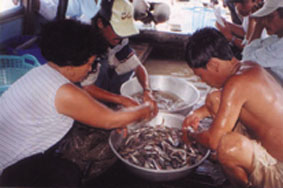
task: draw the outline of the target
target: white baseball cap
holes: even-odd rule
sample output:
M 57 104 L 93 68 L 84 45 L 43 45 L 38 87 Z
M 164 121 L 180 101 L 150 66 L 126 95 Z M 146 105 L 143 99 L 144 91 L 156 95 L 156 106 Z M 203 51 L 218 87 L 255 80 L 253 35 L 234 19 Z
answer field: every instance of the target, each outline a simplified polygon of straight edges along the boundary
M 253 17 L 262 17 L 266 16 L 270 14 L 276 10 L 281 7 L 283 7 L 283 0 L 265 0 L 264 3 L 263 7 L 258 10 L 251 15 Z
M 129 36 L 138 34 L 139 32 L 135 24 L 133 14 L 134 16 L 134 10 L 132 4 L 127 0 L 102 0 L 101 4 L 101 8 L 99 12 L 100 15 L 104 17 L 107 21 L 109 21 L 113 29 L 116 34 L 122 37 L 127 37 Z

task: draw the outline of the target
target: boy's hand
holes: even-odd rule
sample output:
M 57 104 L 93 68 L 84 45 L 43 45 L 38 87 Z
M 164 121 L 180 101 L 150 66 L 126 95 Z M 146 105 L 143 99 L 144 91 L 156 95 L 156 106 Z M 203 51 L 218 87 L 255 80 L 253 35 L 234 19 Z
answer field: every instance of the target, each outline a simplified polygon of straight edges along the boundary
M 225 27 L 223 27 L 217 22 L 216 21 L 216 26 L 220 32 L 224 35 L 227 40 L 231 41 L 231 40 L 233 37 L 233 35 L 229 27 L 229 25 L 225 20 L 224 25 L 225 23 Z
M 159 111 L 157 103 L 154 99 L 153 95 L 152 95 L 151 91 L 147 90 L 145 90 L 143 94 L 143 101 L 145 102 L 149 102 L 153 108 L 153 117 L 157 115 L 158 111 Z
M 192 113 L 192 114 L 187 116 L 183 122 L 182 127 L 183 130 L 186 130 L 191 129 L 189 127 L 193 128 L 194 131 L 197 131 L 198 129 L 198 127 L 200 120 L 199 116 L 196 114 Z

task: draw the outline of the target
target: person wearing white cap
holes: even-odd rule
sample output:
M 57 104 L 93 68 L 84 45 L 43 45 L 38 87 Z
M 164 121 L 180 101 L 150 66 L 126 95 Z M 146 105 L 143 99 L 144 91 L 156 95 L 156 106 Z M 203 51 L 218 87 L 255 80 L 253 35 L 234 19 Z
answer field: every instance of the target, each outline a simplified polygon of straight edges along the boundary
M 262 5 L 263 1 L 264 0 L 230 0 L 229 2 L 234 4 L 235 7 L 238 14 L 242 19 L 242 23 L 241 25 L 232 23 L 222 18 L 224 25 L 218 24 L 220 23 L 216 22 L 216 26 L 224 35 L 230 42 L 230 44 L 235 55 L 238 59 L 241 59 L 241 53 L 248 40 L 250 35 L 252 32 L 254 28 L 253 19 L 250 18 L 250 14 L 254 12 Z M 264 34 L 263 32 L 263 37 L 265 37 Z
M 138 34 L 139 30 L 135 26 L 133 13 L 134 13 L 132 4 L 127 0 L 102 0 L 101 4 L 101 8 L 97 15 L 92 20 L 92 24 L 94 29 L 102 34 L 109 46 L 107 54 L 103 57 L 101 57 L 99 74 L 95 81 L 88 77 L 81 85 L 94 97 L 107 102 L 111 102 L 125 106 L 135 104 L 128 100 L 124 103 L 121 99 L 120 90 L 121 85 L 126 81 L 135 73 L 144 91 L 144 101 L 148 101 L 155 106 L 155 115 L 158 111 L 157 105 L 153 98 L 150 86 L 149 85 L 148 74 L 145 68 L 140 61 L 133 50 L 129 46 L 127 37 Z M 89 78 L 92 81 L 88 82 Z
M 245 61 L 250 60 L 258 63 L 262 66 L 268 69 L 279 82 L 283 83 L 283 22 L 283 0 L 266 0 L 263 7 L 257 11 L 250 15 L 255 18 L 256 22 L 256 28 L 251 39 L 250 44 L 246 45 L 242 53 L 243 57 L 242 60 Z M 265 27 L 267 32 L 270 36 L 265 39 L 260 39 L 260 34 Z

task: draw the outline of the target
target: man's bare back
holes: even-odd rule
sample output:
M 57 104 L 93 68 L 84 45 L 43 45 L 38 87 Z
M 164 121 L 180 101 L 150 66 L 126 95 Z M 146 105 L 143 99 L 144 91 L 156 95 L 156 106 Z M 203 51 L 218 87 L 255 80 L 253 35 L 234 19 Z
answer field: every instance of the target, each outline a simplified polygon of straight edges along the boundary
M 283 150 L 279 149 L 283 144 L 283 89 L 277 82 L 268 72 L 258 65 L 254 63 L 248 62 L 250 63 L 245 62 L 246 68 L 238 71 L 236 76 L 237 82 L 241 83 L 237 88 L 244 98 L 246 98 L 246 102 L 243 104 L 242 109 L 240 115 L 240 119 L 245 126 L 248 130 L 249 134 L 261 143 L 267 150 L 271 155 L 281 161 L 283 161 Z

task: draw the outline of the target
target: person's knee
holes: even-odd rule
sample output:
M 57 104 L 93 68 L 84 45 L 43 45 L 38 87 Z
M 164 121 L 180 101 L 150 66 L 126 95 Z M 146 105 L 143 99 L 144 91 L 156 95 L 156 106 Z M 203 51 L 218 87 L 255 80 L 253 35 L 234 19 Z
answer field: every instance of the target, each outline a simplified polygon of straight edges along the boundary
M 244 167 L 245 168 L 250 168 L 251 160 L 252 162 L 253 149 L 252 145 L 249 139 L 239 133 L 231 132 L 222 137 L 217 149 L 217 158 L 220 163 L 225 166 L 226 165 L 240 165 Z

